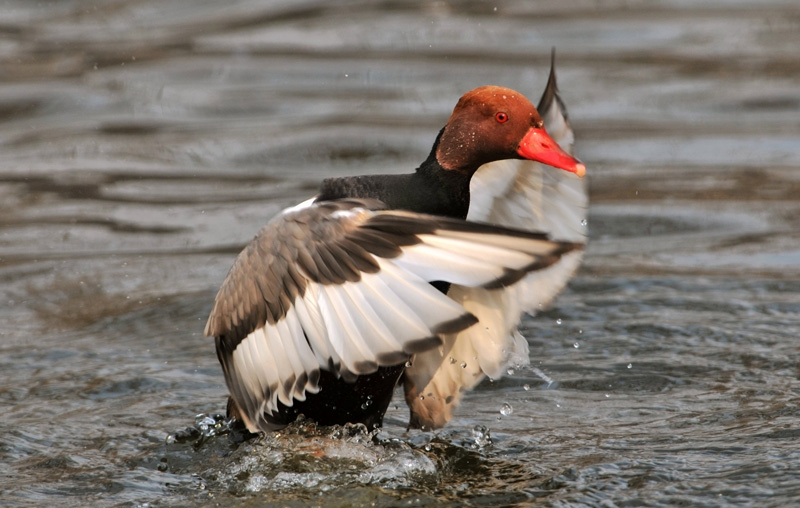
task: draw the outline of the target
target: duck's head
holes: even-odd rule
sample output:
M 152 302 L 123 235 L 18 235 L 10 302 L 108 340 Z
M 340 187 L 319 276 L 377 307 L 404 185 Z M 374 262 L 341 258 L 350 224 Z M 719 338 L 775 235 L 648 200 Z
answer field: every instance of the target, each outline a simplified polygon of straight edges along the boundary
M 585 165 L 562 149 L 545 131 L 543 120 L 534 106 L 525 96 L 511 89 L 497 86 L 483 86 L 470 91 L 461 97 L 441 134 L 435 153 L 436 159 L 444 169 L 472 174 L 483 164 L 503 159 L 526 159 L 539 162 L 574 173 L 581 177 L 585 174 Z

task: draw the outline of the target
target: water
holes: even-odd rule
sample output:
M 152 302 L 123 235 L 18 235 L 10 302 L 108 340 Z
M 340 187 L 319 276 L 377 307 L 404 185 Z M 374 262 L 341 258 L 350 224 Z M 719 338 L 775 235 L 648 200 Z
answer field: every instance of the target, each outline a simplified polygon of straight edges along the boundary
M 788 506 L 800 500 L 800 370 L 800 223 L 800 93 L 797 88 L 800 10 L 794 1 L 526 2 L 207 2 L 94 2 L 67 0 L 45 4 L 11 0 L 0 6 L 0 329 L 0 504 L 6 506 L 400 506 L 676 506 Z M 559 80 L 591 178 L 590 243 L 584 267 L 554 308 L 524 322 L 533 364 L 471 392 L 451 425 L 436 433 L 404 432 L 407 415 L 401 397 L 390 408 L 384 430 L 369 436 L 355 428 L 318 429 L 305 421 L 263 440 L 236 445 L 215 415 L 224 412 L 225 389 L 211 341 L 201 336 L 211 301 L 236 253 L 275 211 L 310 196 L 323 176 L 409 170 L 424 157 L 458 95 L 488 82 L 510 86 L 537 98 L 544 85 L 551 46 L 557 46 Z

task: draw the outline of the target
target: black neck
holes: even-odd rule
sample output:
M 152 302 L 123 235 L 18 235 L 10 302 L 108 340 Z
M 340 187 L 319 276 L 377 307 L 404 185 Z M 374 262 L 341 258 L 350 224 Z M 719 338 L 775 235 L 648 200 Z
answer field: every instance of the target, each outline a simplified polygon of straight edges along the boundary
M 331 200 L 351 197 L 358 198 L 374 198 L 383 201 L 390 208 L 460 218 L 466 218 L 469 207 L 469 186 L 472 173 L 446 170 L 439 163 L 435 155 L 442 132 L 440 132 L 428 157 L 414 173 L 398 175 L 375 175 L 325 179 L 322 184 L 318 200 Z
M 432 154 L 417 170 L 414 176 L 420 182 L 420 186 L 426 190 L 425 195 L 428 206 L 415 211 L 460 218 L 466 218 L 470 202 L 470 182 L 471 176 L 460 172 L 447 170 L 443 168 Z

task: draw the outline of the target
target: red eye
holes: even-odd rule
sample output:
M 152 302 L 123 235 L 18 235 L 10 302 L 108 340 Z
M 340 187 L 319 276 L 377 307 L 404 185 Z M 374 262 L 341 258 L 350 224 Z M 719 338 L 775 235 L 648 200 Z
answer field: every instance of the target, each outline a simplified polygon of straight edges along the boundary
M 499 123 L 505 123 L 508 119 L 508 115 L 504 112 L 497 112 L 495 116 L 496 121 Z

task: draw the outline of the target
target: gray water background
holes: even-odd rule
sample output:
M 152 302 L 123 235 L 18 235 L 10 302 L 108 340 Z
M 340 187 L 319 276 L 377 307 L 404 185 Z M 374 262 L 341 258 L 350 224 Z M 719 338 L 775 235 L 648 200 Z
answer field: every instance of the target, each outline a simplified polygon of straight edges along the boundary
M 800 5 L 795 0 L 515 1 L 498 2 L 86 0 L 42 2 L 10 0 L 0 6 L 0 506 L 800 506 L 800 91 Z M 196 416 L 223 413 L 226 391 L 211 341 L 201 335 L 213 296 L 238 251 L 274 213 L 313 194 L 321 178 L 336 175 L 408 171 L 419 164 L 461 93 L 487 83 L 510 86 L 536 100 L 544 87 L 552 46 L 557 48 L 559 84 L 577 135 L 577 154 L 587 163 L 591 194 L 590 243 L 583 268 L 553 308 L 523 322 L 533 365 L 471 392 L 451 425 L 436 433 L 404 432 L 407 412 L 400 397 L 389 410 L 385 429 L 372 439 L 344 429 L 318 430 L 304 426 L 236 447 Z

